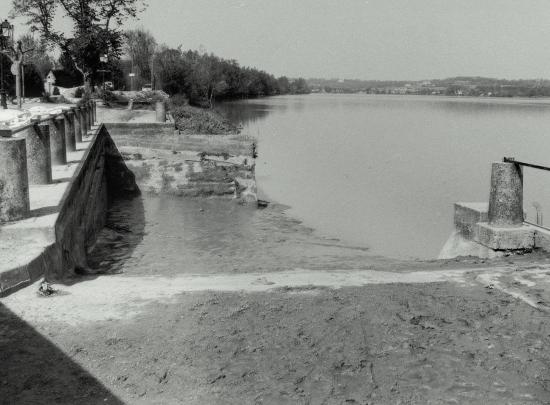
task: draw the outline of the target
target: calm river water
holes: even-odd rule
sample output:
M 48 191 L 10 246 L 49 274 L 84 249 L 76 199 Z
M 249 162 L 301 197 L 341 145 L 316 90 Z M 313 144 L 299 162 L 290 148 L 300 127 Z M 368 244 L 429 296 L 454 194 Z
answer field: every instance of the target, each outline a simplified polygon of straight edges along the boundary
M 245 132 L 259 137 L 260 156 L 257 166 L 257 179 L 264 198 L 290 206 L 288 214 L 303 221 L 323 236 L 336 238 L 355 245 L 369 247 L 372 253 L 399 258 L 435 258 L 452 231 L 453 203 L 459 201 L 488 201 L 491 162 L 500 160 L 505 156 L 550 166 L 550 100 L 454 98 L 438 97 L 346 95 L 309 95 L 277 97 L 228 103 L 220 107 L 235 122 L 242 124 Z M 534 204 L 539 203 L 550 221 L 550 173 L 525 170 L 525 208 L 530 218 L 535 218 Z

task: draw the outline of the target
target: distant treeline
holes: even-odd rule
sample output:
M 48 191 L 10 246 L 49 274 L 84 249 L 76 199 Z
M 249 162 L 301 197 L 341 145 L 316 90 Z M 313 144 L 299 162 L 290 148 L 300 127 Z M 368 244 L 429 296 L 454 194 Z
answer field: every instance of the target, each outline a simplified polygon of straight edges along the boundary
M 532 79 L 511 80 L 468 76 L 442 79 L 415 81 L 394 81 L 360 80 L 316 79 L 309 79 L 308 84 L 313 91 L 348 93 L 364 92 L 374 94 L 412 94 L 429 95 L 433 94 L 450 95 L 477 96 L 510 97 L 550 97 L 550 80 Z
M 242 67 L 234 60 L 227 60 L 214 55 L 191 50 L 184 51 L 180 48 L 161 47 L 155 54 L 154 65 L 154 75 L 157 81 L 156 87 L 161 88 L 171 95 L 181 94 L 186 96 L 191 104 L 201 106 L 211 106 L 214 100 L 224 100 L 287 94 L 305 94 L 310 92 L 305 79 L 290 79 L 284 76 L 277 78 L 270 74 L 254 68 Z

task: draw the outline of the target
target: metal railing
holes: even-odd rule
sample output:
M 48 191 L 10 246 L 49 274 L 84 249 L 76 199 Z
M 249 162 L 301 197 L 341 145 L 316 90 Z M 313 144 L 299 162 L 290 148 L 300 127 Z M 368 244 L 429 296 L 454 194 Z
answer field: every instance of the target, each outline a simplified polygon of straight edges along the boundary
M 536 211 L 536 223 L 531 222 L 526 219 L 523 220 L 527 224 L 537 227 L 550 231 L 550 228 L 543 225 L 543 217 L 542 208 L 539 202 L 534 202 L 532 204 Z M 517 160 L 512 157 L 504 157 L 503 160 L 504 163 L 511 163 L 515 164 L 519 166 L 526 167 L 534 169 L 546 171 L 550 171 L 550 167 L 545 166 L 526 162 Z

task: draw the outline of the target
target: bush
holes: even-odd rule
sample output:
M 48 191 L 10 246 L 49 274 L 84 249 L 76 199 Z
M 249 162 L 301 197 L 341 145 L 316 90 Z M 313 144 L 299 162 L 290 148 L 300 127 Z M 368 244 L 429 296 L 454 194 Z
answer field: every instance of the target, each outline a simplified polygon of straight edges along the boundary
M 41 102 L 46 103 L 50 103 L 52 102 L 50 93 L 48 92 L 43 92 L 41 99 Z
M 171 110 L 175 109 L 178 107 L 182 107 L 188 105 L 188 100 L 185 95 L 181 94 L 177 94 L 169 98 L 169 105 Z
M 82 98 L 84 94 L 84 88 L 82 87 L 78 87 L 75 91 L 75 98 Z
M 236 134 L 240 133 L 240 129 L 234 125 L 228 120 L 216 111 L 203 109 L 190 106 L 172 106 L 172 115 L 175 121 L 176 127 L 182 134 L 210 134 L 215 135 Z
M 53 90 L 53 96 L 58 96 L 60 95 L 60 91 L 58 87 L 56 85 Z

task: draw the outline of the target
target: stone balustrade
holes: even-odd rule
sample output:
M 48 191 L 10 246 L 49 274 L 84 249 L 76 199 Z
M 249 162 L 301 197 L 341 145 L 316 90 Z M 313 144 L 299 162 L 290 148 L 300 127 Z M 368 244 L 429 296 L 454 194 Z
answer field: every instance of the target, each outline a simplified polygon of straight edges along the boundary
M 0 223 L 4 223 L 23 219 L 29 216 L 30 208 L 29 189 L 30 185 L 46 185 L 52 183 L 52 166 L 68 164 L 67 153 L 76 151 L 77 142 L 81 142 L 94 123 L 97 115 L 97 106 L 95 102 L 91 101 L 76 107 L 64 108 L 61 113 L 55 113 L 32 119 L 30 123 L 14 128 L 0 129 Z

